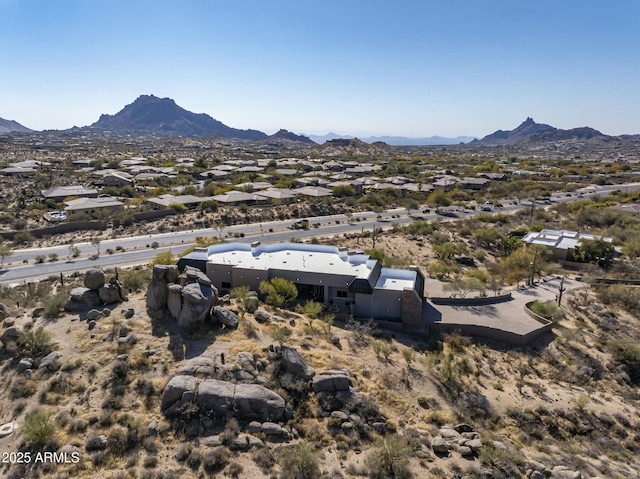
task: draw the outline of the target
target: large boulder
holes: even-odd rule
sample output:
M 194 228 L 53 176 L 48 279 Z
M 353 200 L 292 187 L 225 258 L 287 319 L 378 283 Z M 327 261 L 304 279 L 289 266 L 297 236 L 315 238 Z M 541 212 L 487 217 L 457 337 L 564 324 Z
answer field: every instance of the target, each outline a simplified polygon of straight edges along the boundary
M 0 303 L 0 321 L 2 321 L 8 317 L 9 315 L 9 309 L 4 303 Z
M 182 287 L 178 284 L 168 284 L 168 293 L 167 306 L 169 310 L 172 317 L 177 320 L 180 316 L 180 313 L 182 309 Z
M 84 282 L 85 287 L 91 290 L 96 291 L 104 285 L 105 281 L 105 277 L 103 271 L 96 269 L 90 269 L 85 273 Z
M 212 286 L 212 283 L 205 273 L 198 269 L 190 266 L 185 266 L 184 275 L 185 273 L 188 282 L 197 282 L 203 285 L 208 286 Z
M 206 356 L 201 356 L 190 360 L 180 367 L 178 371 L 179 375 L 197 376 L 204 377 L 213 377 L 217 371 L 218 366 L 215 358 Z
M 216 300 L 216 297 L 212 288 L 197 282 L 188 284 L 182 289 L 182 306 L 178 320 L 179 326 L 187 327 L 199 322 L 203 322 L 209 315 L 212 307 Z
M 283 347 L 281 353 L 281 358 L 284 369 L 287 373 L 297 378 L 307 381 L 311 379 L 315 374 L 315 370 L 310 366 L 306 362 L 299 352 L 295 349 L 291 347 Z
M 195 377 L 183 375 L 179 375 L 172 378 L 168 383 L 165 388 L 162 399 L 161 408 L 163 412 L 168 413 L 171 407 L 176 406 L 180 406 L 186 394 L 192 399 L 198 385 L 198 381 Z
M 167 283 L 176 283 L 179 277 L 179 271 L 177 265 L 166 265 L 165 274 L 164 272 L 164 277 Z
M 264 323 L 268 322 L 270 318 L 270 314 L 265 311 L 261 310 L 256 310 L 253 314 L 256 321 L 260 323 Z
M 92 308 L 102 304 L 98 290 L 91 290 L 85 287 L 76 287 L 71 290 L 69 300 L 64 307 L 68 311 L 80 311 L 88 308 Z
M 272 421 L 277 421 L 281 419 L 285 411 L 285 402 L 283 398 L 275 392 L 260 385 L 254 384 L 239 384 L 235 386 L 234 407 L 243 419 L 249 420 Z
M 4 331 L 0 337 L 0 341 L 5 345 L 11 344 L 16 342 L 20 338 L 21 332 L 17 328 L 12 326 L 8 328 Z
M 320 373 L 313 378 L 312 388 L 316 392 L 329 392 L 348 391 L 351 382 L 347 372 L 342 370 L 328 370 Z
M 121 301 L 121 298 L 119 289 L 115 283 L 110 283 L 99 288 L 99 297 L 102 302 L 106 304 L 110 304 L 115 303 Z
M 217 320 L 222 324 L 227 327 L 232 328 L 237 328 L 239 323 L 239 319 L 237 315 L 231 311 L 219 306 L 215 306 L 213 309 L 213 313 Z
M 165 275 L 169 267 L 166 265 L 154 265 L 152 272 L 152 278 L 147 289 L 146 300 L 148 309 L 155 311 L 162 311 L 166 307 L 168 296 L 168 286 Z
M 285 400 L 276 393 L 262 386 L 253 384 L 235 384 L 230 382 L 213 379 L 199 380 L 191 376 L 178 375 L 171 379 L 167 385 L 163 395 L 161 408 L 165 415 L 174 414 L 183 404 L 192 402 L 204 409 L 222 415 L 228 412 L 234 412 L 243 420 L 276 421 L 281 419 L 285 411 Z

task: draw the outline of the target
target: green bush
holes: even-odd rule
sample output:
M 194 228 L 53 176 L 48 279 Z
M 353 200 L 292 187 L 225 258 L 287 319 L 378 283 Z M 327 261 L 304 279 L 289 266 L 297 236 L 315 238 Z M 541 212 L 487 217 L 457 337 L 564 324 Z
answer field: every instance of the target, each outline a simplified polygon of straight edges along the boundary
M 627 339 L 616 339 L 609 344 L 609 349 L 615 361 L 627 365 L 627 371 L 632 382 L 636 384 L 640 384 L 640 346 L 632 341 Z
M 265 302 L 275 307 L 284 307 L 288 301 L 295 299 L 298 295 L 297 287 L 293 282 L 280 278 L 274 278 L 269 281 L 264 281 L 260 283 L 259 289 L 262 294 L 266 295 Z
M 54 350 L 54 343 L 52 342 L 50 334 L 41 327 L 40 327 L 35 330 L 28 330 L 21 332 L 20 336 L 16 342 L 18 355 L 21 357 L 28 357 L 34 359 L 42 358 L 50 353 Z
M 391 479 L 389 478 L 406 479 L 414 477 L 409 468 L 409 461 L 412 454 L 412 451 L 406 439 L 395 434 L 390 434 L 378 441 L 375 448 L 367 456 L 366 461 L 369 471 L 368 476 L 373 479 Z
M 545 302 L 535 301 L 529 306 L 529 309 L 538 315 L 551 321 L 555 322 L 559 321 L 565 317 L 565 312 L 557 305 L 555 301 L 551 300 Z
M 43 300 L 44 317 L 48 319 L 54 319 L 60 317 L 63 313 L 65 304 L 69 296 L 69 292 L 67 290 L 63 289 L 54 294 L 47 297 Z
M 176 259 L 172 252 L 170 251 L 161 252 L 157 254 L 151 263 L 151 265 L 172 265 L 176 263 Z
M 282 468 L 281 479 L 318 479 L 321 474 L 318 459 L 320 454 L 312 448 L 310 444 L 306 443 L 300 443 L 295 445 L 283 447 L 278 454 L 278 462 Z
M 57 432 L 57 425 L 53 417 L 53 412 L 41 410 L 29 415 L 28 415 L 21 429 L 24 440 L 29 447 L 35 450 L 42 450 L 48 442 L 54 438 Z
M 125 287 L 130 289 L 134 291 L 143 289 L 151 280 L 151 271 L 148 269 L 143 269 L 137 270 L 133 269 L 129 269 L 120 273 L 119 278 L 122 283 Z

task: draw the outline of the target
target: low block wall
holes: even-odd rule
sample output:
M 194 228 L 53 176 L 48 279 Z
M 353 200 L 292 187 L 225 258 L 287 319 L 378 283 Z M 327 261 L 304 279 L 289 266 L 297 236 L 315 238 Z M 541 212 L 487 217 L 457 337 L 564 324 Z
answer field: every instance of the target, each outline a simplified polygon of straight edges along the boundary
M 512 300 L 512 293 L 506 293 L 506 294 L 494 296 L 486 297 L 462 298 L 440 297 L 432 297 L 428 299 L 434 304 L 465 306 L 475 306 L 501 303 Z

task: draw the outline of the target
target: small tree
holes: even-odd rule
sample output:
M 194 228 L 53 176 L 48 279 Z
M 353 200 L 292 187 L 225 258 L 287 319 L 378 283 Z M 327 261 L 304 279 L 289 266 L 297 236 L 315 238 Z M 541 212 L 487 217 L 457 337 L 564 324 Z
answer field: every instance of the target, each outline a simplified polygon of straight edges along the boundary
M 0 244 L 0 269 L 2 269 L 4 263 L 5 257 L 11 256 L 13 253 L 13 251 L 8 245 Z
M 101 240 L 98 238 L 93 238 L 91 239 L 91 243 L 96 249 L 98 257 L 100 253 Z
M 80 254 L 80 249 L 76 246 L 73 244 L 69 244 L 68 248 L 69 252 L 69 257 L 77 258 Z
M 57 426 L 52 412 L 42 410 L 27 416 L 21 430 L 25 442 L 34 450 L 42 450 L 47 444 L 57 434 Z
M 264 281 L 260 283 L 259 289 L 262 294 L 266 295 L 265 301 L 269 304 L 275 307 L 283 307 L 291 300 L 296 298 L 298 294 L 297 288 L 293 282 L 280 278 L 274 278 L 269 281 Z
M 370 452 L 366 459 L 366 462 L 369 468 L 369 477 L 373 479 L 410 478 L 413 476 L 409 468 L 409 462 L 413 452 L 406 439 L 395 434 L 390 434 L 378 440 L 376 444 L 376 448 Z
M 232 289 L 230 293 L 232 297 L 236 299 L 236 305 L 238 308 L 241 318 L 243 318 L 250 305 L 249 286 L 243 285 Z
M 150 264 L 154 265 L 172 265 L 176 263 L 176 259 L 171 250 L 166 251 L 158 253 Z
M 427 204 L 432 207 L 436 207 L 436 211 L 439 211 L 439 208 L 448 206 L 452 203 L 445 192 L 439 189 L 436 189 L 431 193 L 427 199 Z

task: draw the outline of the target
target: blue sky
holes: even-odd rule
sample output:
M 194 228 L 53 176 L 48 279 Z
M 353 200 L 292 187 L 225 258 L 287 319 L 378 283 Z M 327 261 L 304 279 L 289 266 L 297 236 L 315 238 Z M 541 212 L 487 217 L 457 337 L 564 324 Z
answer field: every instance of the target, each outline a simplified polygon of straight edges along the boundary
M 598 1 L 586 0 L 383 0 L 228 0 L 135 0 L 0 0 L 0 118 L 13 119 L 33 129 L 60 129 L 91 124 L 103 113 L 113 114 L 142 94 L 170 97 L 189 111 L 206 113 L 230 126 L 273 132 L 282 127 L 295 132 L 320 133 L 334 131 L 359 135 L 450 136 L 483 136 L 498 129 L 513 129 L 528 116 L 560 128 L 590 126 L 609 134 L 640 133 L 639 1 L 635 0 Z

